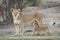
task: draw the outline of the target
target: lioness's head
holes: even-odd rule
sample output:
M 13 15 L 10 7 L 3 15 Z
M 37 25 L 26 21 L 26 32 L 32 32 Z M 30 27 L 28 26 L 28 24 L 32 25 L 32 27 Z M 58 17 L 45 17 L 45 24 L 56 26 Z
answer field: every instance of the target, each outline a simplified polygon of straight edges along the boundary
M 15 17 L 18 13 L 19 15 L 21 11 L 20 9 L 13 9 L 12 7 L 11 11 L 13 16 L 14 13 Z

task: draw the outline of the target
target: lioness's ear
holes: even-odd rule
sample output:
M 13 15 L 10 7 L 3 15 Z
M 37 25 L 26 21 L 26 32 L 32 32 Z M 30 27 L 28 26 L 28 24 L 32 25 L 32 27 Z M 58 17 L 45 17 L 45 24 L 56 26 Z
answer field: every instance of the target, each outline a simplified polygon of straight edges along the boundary
M 19 12 L 22 10 L 18 9 Z
M 13 9 L 13 8 L 11 8 L 10 10 L 12 13 Z

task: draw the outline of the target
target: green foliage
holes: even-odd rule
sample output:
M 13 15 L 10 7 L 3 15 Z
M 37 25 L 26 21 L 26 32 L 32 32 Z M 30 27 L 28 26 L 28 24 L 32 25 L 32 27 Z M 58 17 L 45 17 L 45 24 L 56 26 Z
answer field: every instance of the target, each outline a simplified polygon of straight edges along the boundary
M 24 0 L 23 3 L 24 6 L 40 6 L 38 5 L 42 4 L 42 0 Z
M 38 6 L 42 4 L 42 0 L 36 0 L 36 3 Z

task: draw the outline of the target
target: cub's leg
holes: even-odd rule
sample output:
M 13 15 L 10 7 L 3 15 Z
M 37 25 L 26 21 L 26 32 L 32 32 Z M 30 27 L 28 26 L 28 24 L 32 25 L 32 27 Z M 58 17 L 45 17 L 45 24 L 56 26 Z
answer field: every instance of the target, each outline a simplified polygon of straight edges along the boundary
M 36 31 L 35 29 L 35 25 L 34 24 L 32 35 L 30 36 L 33 36 Z
M 45 26 L 44 29 L 45 27 L 46 36 L 50 36 L 51 35 L 49 29 L 47 25 L 43 25 Z
M 47 29 L 46 34 L 48 36 L 50 36 L 51 35 L 49 29 Z

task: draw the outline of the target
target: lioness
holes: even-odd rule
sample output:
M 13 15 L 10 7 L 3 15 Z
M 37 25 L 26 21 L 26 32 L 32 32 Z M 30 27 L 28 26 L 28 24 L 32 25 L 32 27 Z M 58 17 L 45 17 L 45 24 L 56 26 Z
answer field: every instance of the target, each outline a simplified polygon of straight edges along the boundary
M 22 13 L 20 9 L 14 9 L 12 8 L 11 10 L 13 18 L 15 28 L 17 36 L 19 33 L 20 31 L 23 36 L 24 33 L 23 30 L 25 24 L 31 24 L 36 18 L 39 22 L 39 24 L 41 24 L 44 17 L 44 15 L 43 14 L 38 12 L 34 12 L 31 14 L 27 14 L 23 12 Z M 19 26 L 21 29 L 19 32 Z

